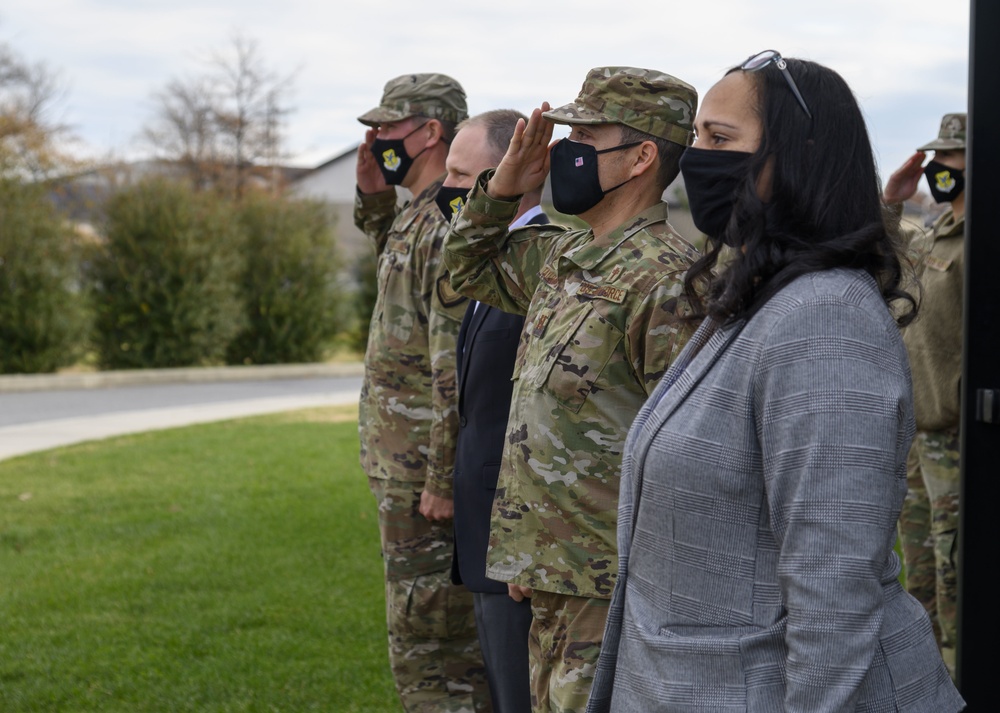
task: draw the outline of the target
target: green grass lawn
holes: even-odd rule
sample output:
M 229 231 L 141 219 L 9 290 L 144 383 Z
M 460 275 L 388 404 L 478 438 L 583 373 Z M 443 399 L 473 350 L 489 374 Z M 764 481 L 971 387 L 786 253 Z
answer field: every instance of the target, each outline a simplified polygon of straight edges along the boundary
M 356 412 L 325 409 L 142 434 L 65 448 L 0 463 L 0 711 L 30 711 L 399 711 L 387 663 L 381 564 L 374 504 L 357 461 Z

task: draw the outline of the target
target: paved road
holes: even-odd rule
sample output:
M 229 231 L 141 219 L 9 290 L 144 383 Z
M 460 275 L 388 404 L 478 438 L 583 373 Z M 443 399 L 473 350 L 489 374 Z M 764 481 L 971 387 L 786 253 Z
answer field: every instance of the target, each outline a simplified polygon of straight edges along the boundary
M 288 378 L 269 370 L 267 379 L 253 379 L 254 373 L 239 372 L 240 380 L 115 385 L 92 388 L 59 388 L 73 380 L 49 379 L 43 389 L 0 392 L 0 459 L 78 442 L 123 434 L 302 408 L 357 403 L 361 380 L 358 375 Z M 232 372 L 208 374 L 206 378 L 230 379 Z M 149 380 L 158 380 L 153 373 Z

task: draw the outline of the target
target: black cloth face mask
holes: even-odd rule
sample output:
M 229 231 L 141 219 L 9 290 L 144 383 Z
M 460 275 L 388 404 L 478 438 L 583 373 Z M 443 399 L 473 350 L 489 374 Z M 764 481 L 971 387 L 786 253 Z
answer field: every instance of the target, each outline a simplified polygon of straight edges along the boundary
M 421 150 L 416 156 L 410 157 L 405 148 L 404 140 L 424 126 L 422 125 L 415 128 L 403 137 L 396 139 L 375 139 L 370 149 L 375 158 L 379 168 L 387 185 L 400 185 L 417 157 L 425 151 L 427 147 Z
M 752 154 L 747 152 L 686 148 L 679 162 L 694 224 L 703 233 L 716 240 L 723 240 L 732 212 L 738 187 L 747 175 Z M 724 241 L 736 248 L 731 238 Z
M 470 189 L 465 188 L 441 186 L 435 198 L 435 201 L 446 221 L 450 223 L 453 218 L 463 207 Z
M 598 204 L 604 196 L 625 184 L 629 179 L 607 190 L 601 188 L 598 170 L 598 155 L 622 150 L 637 145 L 642 142 L 633 142 L 598 151 L 592 145 L 563 138 L 550 149 L 550 170 L 553 205 L 557 211 L 569 215 L 578 215 L 589 210 Z
M 937 203 L 952 202 L 964 191 L 964 174 L 962 170 L 950 167 L 936 161 L 932 160 L 924 167 L 924 173 L 933 198 Z

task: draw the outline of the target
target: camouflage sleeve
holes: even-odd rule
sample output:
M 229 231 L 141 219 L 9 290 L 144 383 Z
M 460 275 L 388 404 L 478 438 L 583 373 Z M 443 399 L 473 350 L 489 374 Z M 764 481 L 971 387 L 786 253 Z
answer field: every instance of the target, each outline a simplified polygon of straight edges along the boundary
M 677 356 L 694 332 L 697 325 L 694 321 L 683 319 L 693 312 L 684 293 L 682 273 L 661 278 L 649 293 L 639 304 L 627 326 L 626 335 L 629 358 L 638 379 L 648 395 L 652 393 L 669 366 Z
M 451 498 L 453 491 L 453 474 L 458 431 L 456 360 L 456 347 L 459 328 L 467 306 L 467 298 L 453 291 L 441 257 L 444 238 L 448 228 L 447 223 L 440 221 L 422 243 L 427 246 L 427 253 L 417 258 L 422 261 L 417 267 L 422 277 L 424 302 L 427 316 L 428 351 L 430 356 L 432 389 L 431 400 L 433 415 L 429 437 L 425 488 L 435 496 Z
M 381 255 L 391 226 L 399 210 L 397 204 L 396 191 L 392 189 L 374 194 L 365 194 L 356 189 L 354 213 L 354 221 L 356 226 L 367 236 L 372 240 L 377 255 Z
M 463 209 L 455 219 L 446 239 L 444 258 L 454 290 L 509 313 L 525 315 L 539 280 L 538 273 L 552 248 L 553 238 L 560 236 L 567 230 L 559 226 L 530 226 L 511 231 L 507 227 L 515 216 L 520 201 L 503 201 L 492 199 L 486 194 L 485 186 L 492 174 L 493 168 L 480 174 Z

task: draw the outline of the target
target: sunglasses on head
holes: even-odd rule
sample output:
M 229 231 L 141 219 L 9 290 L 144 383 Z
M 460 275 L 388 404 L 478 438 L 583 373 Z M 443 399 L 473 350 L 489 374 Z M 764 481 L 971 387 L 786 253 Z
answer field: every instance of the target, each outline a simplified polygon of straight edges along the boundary
M 766 50 L 749 57 L 739 68 L 745 71 L 757 71 L 773 63 L 779 69 L 799 104 L 809 119 L 812 119 L 812 115 L 793 78 L 787 68 L 787 64 L 778 51 L 772 50 Z

